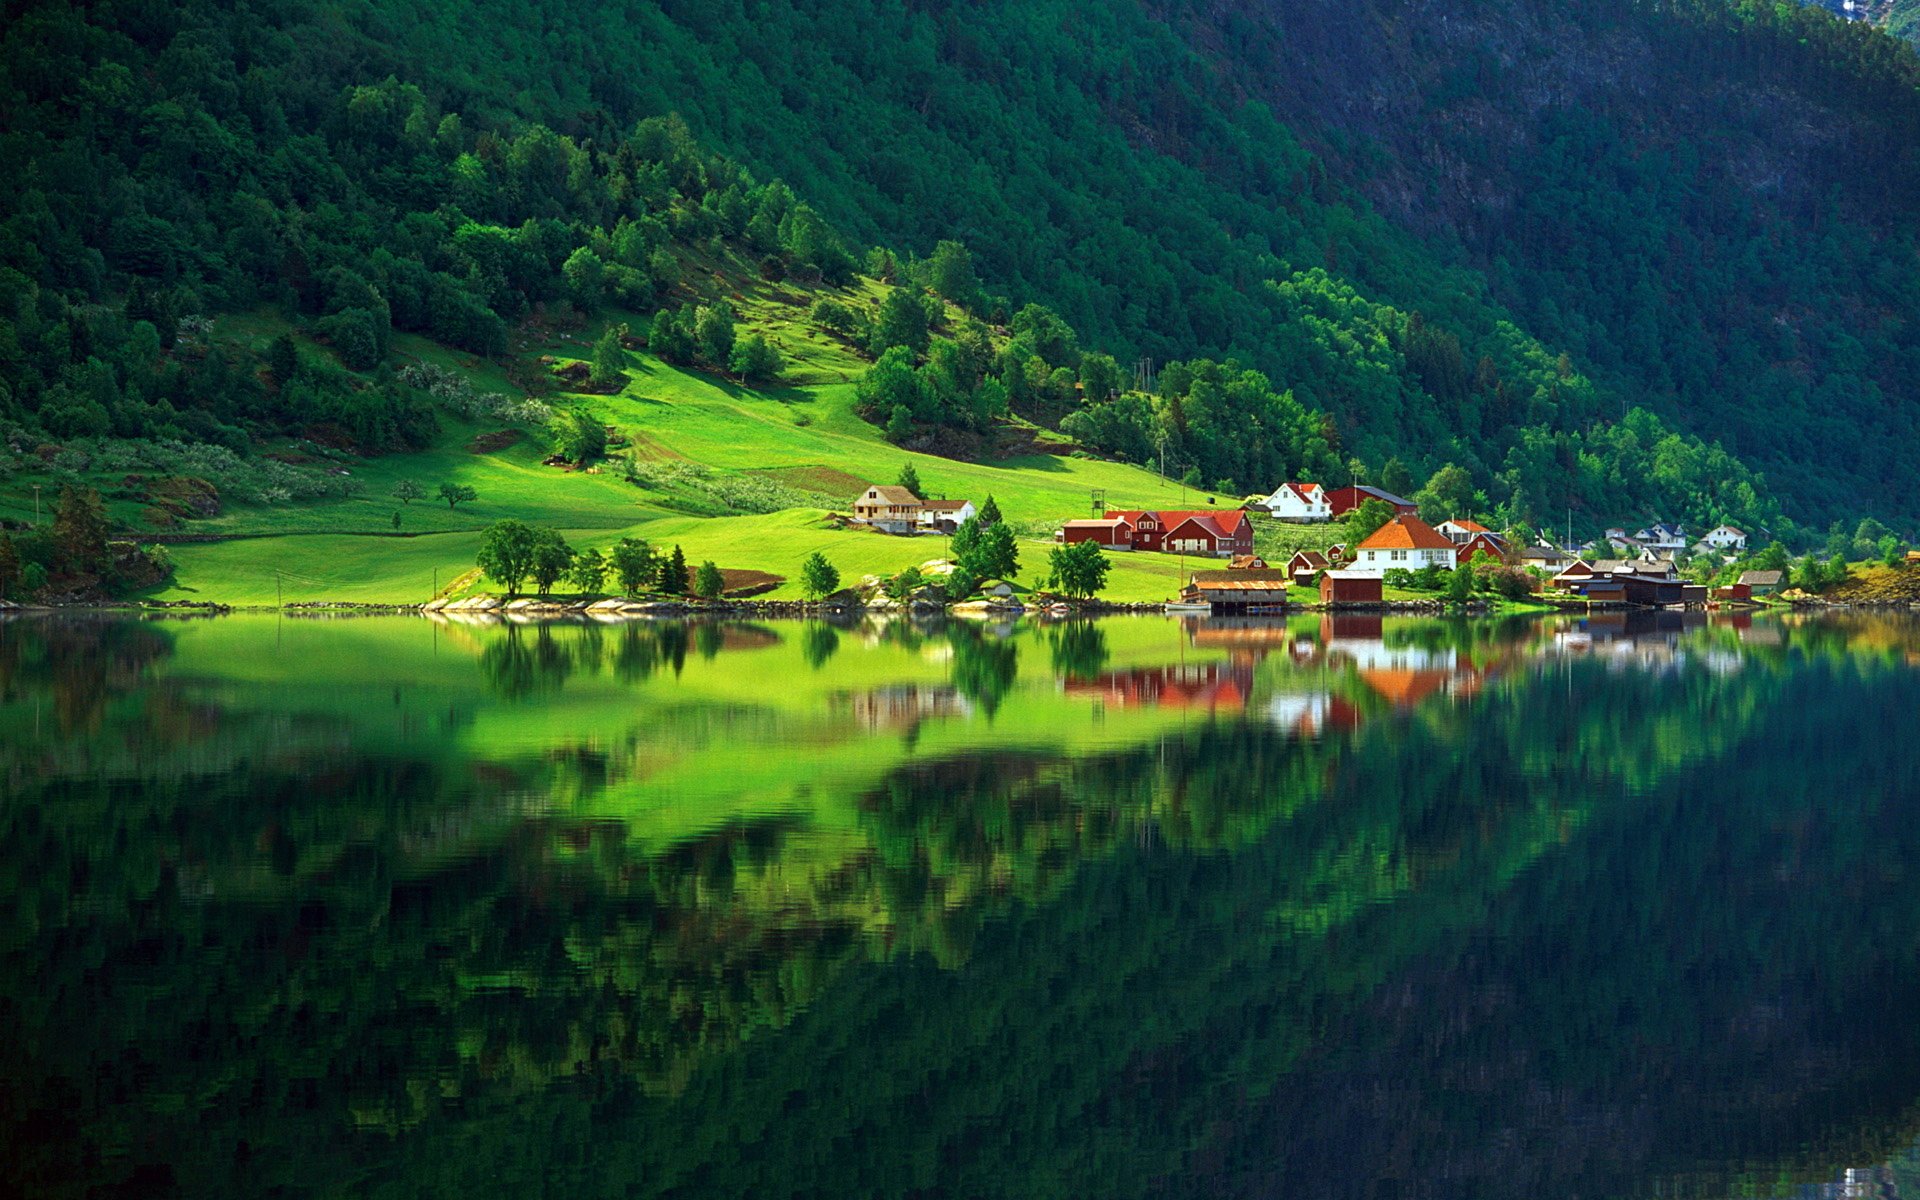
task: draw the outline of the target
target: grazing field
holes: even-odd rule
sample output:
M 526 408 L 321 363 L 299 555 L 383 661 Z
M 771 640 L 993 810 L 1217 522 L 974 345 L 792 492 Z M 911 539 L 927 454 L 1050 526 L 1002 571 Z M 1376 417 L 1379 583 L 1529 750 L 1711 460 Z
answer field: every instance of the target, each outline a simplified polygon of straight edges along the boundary
M 233 540 L 175 545 L 176 577 L 151 597 L 246 603 L 305 600 L 417 602 L 472 567 L 481 530 L 508 516 L 562 530 L 574 547 L 604 546 L 631 534 L 663 548 L 679 544 L 692 565 L 710 559 L 726 570 L 769 572 L 787 580 L 771 597 L 796 598 L 799 563 L 818 549 L 852 582 L 945 557 L 945 539 L 892 537 L 837 527 L 826 515 L 846 511 L 867 483 L 892 483 L 911 462 L 928 497 L 995 499 L 1009 523 L 1024 535 L 1017 585 L 1029 588 L 1044 578 L 1051 531 L 1062 521 L 1090 514 L 1101 499 L 1110 507 L 1231 507 L 1238 499 L 1184 488 L 1138 466 L 1047 452 L 1058 436 L 1029 429 L 1023 454 L 971 463 L 893 447 L 854 413 L 854 379 L 864 365 L 846 346 L 801 322 L 791 296 L 744 294 L 736 300 L 753 327 L 767 334 L 789 360 L 788 385 L 760 392 L 638 352 L 618 395 L 547 394 L 553 408 L 583 407 L 615 432 L 611 458 L 584 472 L 543 464 L 551 449 L 545 429 L 444 416 L 438 439 L 423 452 L 357 459 L 341 467 L 361 488 L 355 497 L 301 503 L 226 506 L 218 515 L 188 523 L 186 532 L 228 534 Z M 1176 593 L 1182 563 L 1175 556 L 1114 554 L 1107 599 L 1161 601 Z M 398 356 L 460 370 L 483 388 L 519 395 L 497 366 L 457 356 L 418 338 L 398 338 Z M 589 330 L 520 344 L 523 369 L 543 355 L 565 363 L 587 353 Z M 1284 527 L 1256 517 L 1263 546 L 1277 537 L 1319 546 L 1334 539 L 1326 528 Z M 234 320 L 223 332 L 240 340 L 270 339 L 279 329 L 265 317 Z M 431 495 L 442 482 L 470 486 L 478 498 L 451 508 Z M 430 494 L 405 505 L 391 495 L 401 480 L 415 480 Z

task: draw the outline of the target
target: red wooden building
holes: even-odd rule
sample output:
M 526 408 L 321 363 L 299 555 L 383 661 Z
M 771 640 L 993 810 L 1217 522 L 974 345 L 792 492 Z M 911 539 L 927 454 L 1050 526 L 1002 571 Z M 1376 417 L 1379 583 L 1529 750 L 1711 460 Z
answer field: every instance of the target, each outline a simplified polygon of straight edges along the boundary
M 1328 492 L 1328 499 L 1333 515 L 1336 519 L 1359 507 L 1369 500 L 1381 500 L 1394 508 L 1396 515 L 1417 513 L 1419 507 L 1410 501 L 1379 488 L 1365 485 L 1353 485 Z
M 1209 511 L 1146 510 L 1110 510 L 1104 513 L 1102 521 L 1124 521 L 1132 527 L 1132 549 L 1222 557 L 1253 554 L 1253 528 L 1246 511 L 1234 509 Z M 1093 523 L 1075 521 L 1068 526 L 1089 525 Z M 1063 537 L 1070 537 L 1071 533 L 1063 529 Z M 1090 535 L 1082 535 L 1081 540 L 1091 540 Z

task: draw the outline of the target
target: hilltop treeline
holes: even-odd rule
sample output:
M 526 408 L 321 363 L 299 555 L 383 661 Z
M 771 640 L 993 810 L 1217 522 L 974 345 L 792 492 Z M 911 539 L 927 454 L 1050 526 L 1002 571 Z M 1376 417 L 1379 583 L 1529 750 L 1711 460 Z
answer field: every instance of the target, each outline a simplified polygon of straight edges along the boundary
M 289 349 L 277 366 L 209 342 L 190 318 L 268 304 L 300 316 L 346 369 L 378 365 L 392 330 L 419 332 L 478 355 L 507 350 L 512 322 L 606 306 L 651 312 L 695 257 L 720 246 L 769 273 L 830 287 L 859 272 L 942 291 L 935 248 L 943 240 L 970 250 L 971 286 L 946 298 L 990 325 L 996 359 L 941 350 L 967 347 L 966 328 L 933 327 L 868 414 L 901 437 L 979 426 L 1008 411 L 1063 424 L 1092 448 L 1248 490 L 1304 470 L 1338 481 L 1397 454 L 1423 474 L 1451 461 L 1469 471 L 1491 503 L 1535 521 L 1571 507 L 1591 517 L 1658 510 L 1704 524 L 1725 518 L 1783 529 L 1769 486 L 1740 461 L 1772 470 L 1771 481 L 1801 520 L 1866 509 L 1911 518 L 1898 454 L 1916 432 L 1900 400 L 1920 378 L 1909 205 L 1912 155 L 1887 133 L 1913 121 L 1914 57 L 1891 40 L 1825 17 L 1783 17 L 1703 0 L 1686 5 L 1605 4 L 1574 19 L 1520 8 L 1514 38 L 1629 38 L 1675 70 L 1635 93 L 1546 105 L 1520 135 L 1529 188 L 1483 223 L 1390 221 L 1377 183 L 1448 189 L 1364 128 L 1338 129 L 1331 105 L 1295 106 L 1271 76 L 1298 55 L 1304 23 L 1355 19 L 1300 5 L 1293 13 L 1127 6 L 688 3 L 588 8 L 554 1 L 230 7 L 20 5 L 4 40 L 0 413 L 54 437 L 116 435 L 219 441 L 243 450 L 251 433 L 332 425 L 365 449 L 407 449 L 431 435 L 431 412 L 401 381 L 340 370 Z M 1769 80 L 1848 128 L 1837 157 L 1879 183 L 1875 204 L 1807 203 L 1798 186 L 1757 193 L 1703 146 L 1721 130 L 1670 136 L 1657 148 L 1629 134 L 1647 113 L 1700 79 Z M 1513 46 L 1471 53 L 1440 43 L 1421 112 L 1500 102 Z M 1644 406 L 1680 452 L 1659 456 L 1663 484 L 1620 455 L 1607 428 L 1631 406 Z M 1191 377 L 1221 376 L 1219 403 L 1167 385 L 1129 398 L 1133 359 L 1199 363 Z M 1516 148 L 1470 120 L 1449 149 L 1473 178 Z M 1766 148 L 1765 130 L 1735 129 L 1732 141 Z

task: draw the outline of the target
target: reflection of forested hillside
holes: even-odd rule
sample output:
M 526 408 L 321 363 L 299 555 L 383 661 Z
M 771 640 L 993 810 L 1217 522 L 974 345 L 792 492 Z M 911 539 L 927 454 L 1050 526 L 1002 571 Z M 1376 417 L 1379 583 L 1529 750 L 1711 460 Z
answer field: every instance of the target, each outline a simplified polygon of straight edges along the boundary
M 1373 701 L 1367 718 L 1307 741 L 1238 709 L 1096 753 L 945 751 L 905 759 L 860 793 L 850 828 L 823 832 L 799 813 L 738 823 L 660 848 L 614 817 L 529 802 L 534 795 L 597 795 L 629 750 L 580 739 L 537 761 L 259 754 L 168 786 L 144 779 L 95 788 L 81 770 L 16 760 L 0 817 L 2 1020 L 27 1033 L 0 1052 L 0 1100 L 13 1179 L 53 1196 L 116 1181 L 192 1195 L 392 1186 L 402 1195 L 552 1186 L 585 1194 L 1102 1194 L 1182 1192 L 1195 1173 L 1230 1194 L 1256 1178 L 1295 1195 L 1342 1144 L 1329 1112 L 1459 1158 L 1504 1115 L 1528 1136 L 1484 1156 L 1570 1191 L 1599 1173 L 1685 1175 L 1714 1144 L 1752 1150 L 1801 1131 L 1874 1128 L 1913 1092 L 1897 997 L 1911 981 L 1911 906 L 1896 893 L 1920 768 L 1892 728 L 1920 697 L 1891 637 L 1797 628 L 1732 671 L 1616 669 L 1630 654 L 1528 660 L 1520 637 L 1431 624 L 1317 661 L 1256 663 L 1263 687 L 1288 671 L 1363 673 L 1353 655 L 1445 651 L 1474 686 L 1404 709 Z M 73 723 L 72 752 L 152 730 L 140 681 L 167 652 L 145 632 L 90 632 L 70 649 L 7 634 L 7 721 L 87 663 L 116 693 L 99 723 Z M 939 637 L 951 692 L 1011 713 L 1015 681 L 1076 703 L 1064 681 L 1115 669 L 1084 628 L 1013 640 Z M 527 630 L 513 654 L 570 662 L 564 689 L 613 673 L 622 653 Z M 1888 755 L 1819 773 L 1820 748 L 1854 736 L 1857 711 Z M 283 721 L 230 710 L 204 712 L 198 735 L 224 745 L 223 724 Z M 1656 1097 L 1624 1112 L 1605 1107 L 1623 1079 Z M 1733 631 L 1683 642 L 1701 654 L 1740 649 Z M 1616 1127 L 1638 1140 L 1602 1164 Z

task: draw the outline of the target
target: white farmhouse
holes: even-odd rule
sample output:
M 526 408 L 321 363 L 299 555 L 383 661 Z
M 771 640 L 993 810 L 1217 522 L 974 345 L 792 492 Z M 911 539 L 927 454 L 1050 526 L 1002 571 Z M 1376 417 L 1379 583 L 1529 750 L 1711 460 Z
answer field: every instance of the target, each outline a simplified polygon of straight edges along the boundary
M 1260 503 L 1275 519 L 1293 523 L 1321 523 L 1331 521 L 1333 515 L 1326 490 L 1318 483 L 1289 483 L 1281 485 L 1275 492 Z

